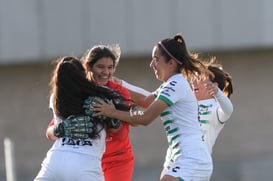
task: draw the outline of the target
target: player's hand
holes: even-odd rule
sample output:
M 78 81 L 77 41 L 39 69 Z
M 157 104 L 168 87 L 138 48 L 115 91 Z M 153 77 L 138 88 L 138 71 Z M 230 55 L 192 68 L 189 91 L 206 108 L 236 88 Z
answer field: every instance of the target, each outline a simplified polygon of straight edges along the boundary
M 85 102 L 85 106 L 84 104 L 85 112 L 86 114 L 92 116 L 96 117 L 96 119 L 102 121 L 106 123 L 107 128 L 109 128 L 118 129 L 120 126 L 121 125 L 120 120 L 108 117 L 102 114 L 101 115 L 95 114 L 99 112 L 95 112 L 92 108 L 94 108 L 94 106 L 102 104 L 99 102 L 101 101 L 106 103 L 112 103 L 112 102 L 105 98 L 106 99 L 102 99 L 98 97 L 91 97 L 91 96 L 86 99 Z
M 115 111 L 116 110 L 114 105 L 112 101 L 109 101 L 108 103 L 101 99 L 97 98 L 96 100 L 97 101 L 92 104 L 91 111 L 95 112 L 94 113 L 93 115 L 94 117 L 102 115 L 109 117 L 110 117 L 114 116 L 112 115 Z
M 84 139 L 88 138 L 90 134 L 94 132 L 94 129 L 96 125 L 92 117 L 88 116 L 69 116 L 68 118 L 63 121 L 59 123 L 54 126 L 54 136 L 59 137 L 57 138 L 63 137 L 67 137 L 75 139 Z
M 215 96 L 213 95 L 217 94 L 218 90 L 218 87 L 212 82 L 208 80 L 208 81 L 205 82 L 205 88 L 207 89 L 208 93 L 210 96 Z
M 105 122 L 108 128 L 118 129 L 120 126 L 121 125 L 120 120 L 112 118 L 112 113 L 116 110 L 114 105 L 112 101 L 110 101 L 104 102 L 106 101 L 98 98 L 95 99 L 97 100 L 93 102 L 91 109 L 92 112 L 94 112 L 93 116 L 98 118 L 99 119 L 103 119 Z

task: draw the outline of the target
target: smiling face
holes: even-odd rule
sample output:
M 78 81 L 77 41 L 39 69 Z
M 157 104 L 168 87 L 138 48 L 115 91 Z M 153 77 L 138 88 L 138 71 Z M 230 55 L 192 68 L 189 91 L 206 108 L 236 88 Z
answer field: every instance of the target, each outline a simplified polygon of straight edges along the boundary
M 112 77 L 115 70 L 114 64 L 114 60 L 110 57 L 105 57 L 98 59 L 95 64 L 91 67 L 87 66 L 88 71 L 91 72 L 91 79 L 97 83 L 97 84 L 101 86 L 106 85 L 110 78 Z
M 155 75 L 157 79 L 162 81 L 164 82 L 168 80 L 168 78 L 176 73 L 174 70 L 175 70 L 175 66 L 176 66 L 174 61 L 172 60 L 171 60 L 167 62 L 160 52 L 159 48 L 156 46 L 155 46 L 152 53 L 152 59 L 150 63 L 150 67 L 154 70 Z

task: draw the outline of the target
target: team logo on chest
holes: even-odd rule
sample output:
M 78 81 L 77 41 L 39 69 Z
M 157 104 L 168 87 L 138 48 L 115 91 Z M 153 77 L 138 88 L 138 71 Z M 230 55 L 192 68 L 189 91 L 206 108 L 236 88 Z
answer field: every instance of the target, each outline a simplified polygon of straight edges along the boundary
M 93 145 L 91 140 L 89 139 L 78 139 L 66 138 L 62 138 L 62 145 L 66 145 L 79 146 L 91 146 Z

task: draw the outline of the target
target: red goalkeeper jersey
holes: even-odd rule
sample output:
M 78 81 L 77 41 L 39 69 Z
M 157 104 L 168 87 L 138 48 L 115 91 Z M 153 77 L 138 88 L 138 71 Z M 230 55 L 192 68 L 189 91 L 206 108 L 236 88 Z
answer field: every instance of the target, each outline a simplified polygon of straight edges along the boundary
M 129 135 L 130 127 L 128 123 L 122 122 L 120 130 L 115 133 L 107 132 L 106 141 L 106 150 L 103 156 L 102 161 L 102 166 L 104 173 L 105 181 L 128 181 L 132 180 L 133 171 L 134 163 L 134 157 L 131 144 Z M 112 82 L 108 82 L 107 85 L 110 88 L 119 92 L 121 96 L 122 96 L 126 99 L 130 100 L 130 95 L 128 90 L 120 85 L 116 83 Z

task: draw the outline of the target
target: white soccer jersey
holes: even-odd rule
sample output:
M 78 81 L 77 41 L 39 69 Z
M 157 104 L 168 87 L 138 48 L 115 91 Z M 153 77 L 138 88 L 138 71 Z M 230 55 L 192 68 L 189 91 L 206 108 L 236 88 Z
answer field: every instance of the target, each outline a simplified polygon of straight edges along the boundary
M 228 97 L 227 98 L 219 88 L 218 91 L 216 95 L 215 94 L 215 99 L 209 99 L 198 101 L 199 111 L 199 120 L 203 132 L 203 136 L 208 148 L 210 152 L 211 153 L 216 140 L 219 134 L 224 126 L 225 122 L 229 119 L 233 111 L 233 106 L 231 102 Z
M 157 98 L 167 103 L 169 107 L 161 113 L 160 117 L 166 133 L 168 144 L 169 145 L 165 159 L 164 167 L 165 169 L 162 174 L 168 174 L 176 177 L 187 178 L 197 178 L 207 178 L 203 180 L 208 180 L 212 172 L 212 163 L 211 156 L 207 149 L 205 144 L 202 140 L 202 133 L 200 125 L 198 121 L 198 108 L 197 101 L 188 83 L 181 74 L 176 74 L 168 79 L 168 81 L 162 84 L 154 93 Z

